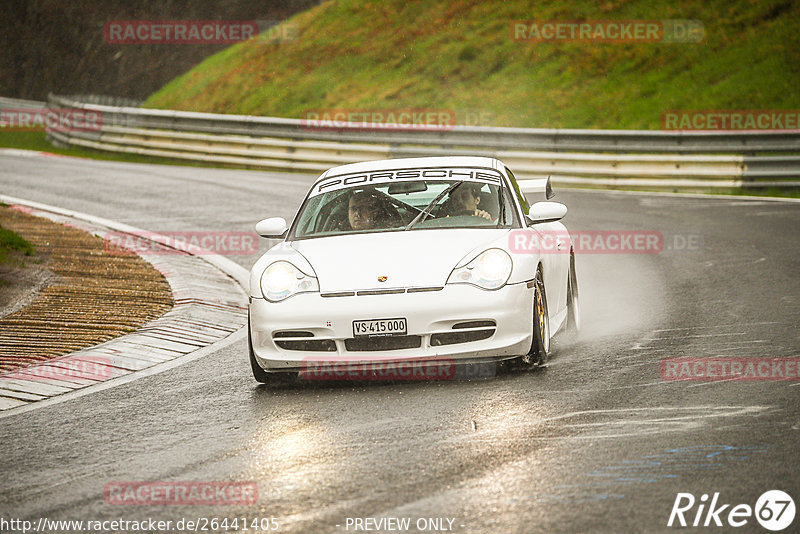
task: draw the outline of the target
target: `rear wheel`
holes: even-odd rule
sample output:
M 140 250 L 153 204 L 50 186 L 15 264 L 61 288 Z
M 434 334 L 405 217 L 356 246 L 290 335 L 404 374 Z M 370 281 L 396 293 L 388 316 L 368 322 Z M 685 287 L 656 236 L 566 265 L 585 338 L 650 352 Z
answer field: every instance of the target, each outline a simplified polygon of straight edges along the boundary
M 547 309 L 547 300 L 541 273 L 539 272 L 536 279 L 534 289 L 535 287 L 533 302 L 533 340 L 529 353 L 522 357 L 523 364 L 531 367 L 546 364 L 550 351 L 550 338 L 549 315 Z

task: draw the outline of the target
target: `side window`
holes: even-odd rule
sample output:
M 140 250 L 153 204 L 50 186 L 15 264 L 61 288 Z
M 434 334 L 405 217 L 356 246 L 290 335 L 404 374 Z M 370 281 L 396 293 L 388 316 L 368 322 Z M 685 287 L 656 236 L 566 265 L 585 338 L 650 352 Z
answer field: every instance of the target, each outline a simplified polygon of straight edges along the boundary
M 314 224 L 320 205 L 321 195 L 310 199 L 304 207 L 301 218 L 299 220 L 295 231 L 297 236 L 302 236 L 314 232 Z
M 505 170 L 510 179 L 512 185 L 513 185 L 515 193 L 525 215 L 527 215 L 530 210 L 530 206 L 524 196 L 521 192 L 518 184 L 512 171 L 507 167 L 505 167 Z
M 514 205 L 507 188 L 503 187 L 500 191 L 500 199 L 502 203 L 502 207 L 501 209 L 504 216 L 500 224 L 507 225 L 514 225 L 517 219 Z

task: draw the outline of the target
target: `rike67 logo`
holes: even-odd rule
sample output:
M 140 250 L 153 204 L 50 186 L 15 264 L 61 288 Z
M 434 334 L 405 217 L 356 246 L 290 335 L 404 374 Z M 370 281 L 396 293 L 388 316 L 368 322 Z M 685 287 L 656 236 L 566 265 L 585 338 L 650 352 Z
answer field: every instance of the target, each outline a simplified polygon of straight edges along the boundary
M 698 501 L 692 493 L 678 493 L 672 507 L 667 526 L 694 527 L 724 526 L 736 528 L 744 526 L 754 517 L 759 524 L 764 528 L 771 531 L 781 531 L 791 525 L 795 517 L 795 504 L 792 498 L 786 493 L 780 490 L 770 490 L 762 494 L 757 500 L 753 508 L 748 504 L 731 505 L 720 501 L 720 492 L 715 492 L 709 501 L 709 494 L 703 494 Z

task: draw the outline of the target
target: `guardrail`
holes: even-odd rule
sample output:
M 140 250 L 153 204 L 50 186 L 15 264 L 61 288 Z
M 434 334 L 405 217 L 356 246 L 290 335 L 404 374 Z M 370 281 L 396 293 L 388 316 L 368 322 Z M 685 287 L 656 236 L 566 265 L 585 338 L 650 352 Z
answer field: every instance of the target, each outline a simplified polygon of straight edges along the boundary
M 48 106 L 46 102 L 29 100 L 0 97 L 0 110 L 11 108 L 12 109 L 40 109 Z
M 416 130 L 390 129 L 385 124 L 366 129 L 363 125 L 328 127 L 311 125 L 299 119 L 213 114 L 87 103 L 85 97 L 49 96 L 50 107 L 82 109 L 102 114 L 102 127 L 95 131 L 48 131 L 48 137 L 56 144 L 81 146 L 95 149 L 197 161 L 232 164 L 265 169 L 283 169 L 318 172 L 341 163 L 397 157 L 464 154 L 493 156 L 503 160 L 524 180 L 550 176 L 555 184 L 704 188 L 709 187 L 798 187 L 800 175 L 800 131 L 718 132 L 682 132 L 635 130 L 560 130 L 458 126 L 436 130 Z

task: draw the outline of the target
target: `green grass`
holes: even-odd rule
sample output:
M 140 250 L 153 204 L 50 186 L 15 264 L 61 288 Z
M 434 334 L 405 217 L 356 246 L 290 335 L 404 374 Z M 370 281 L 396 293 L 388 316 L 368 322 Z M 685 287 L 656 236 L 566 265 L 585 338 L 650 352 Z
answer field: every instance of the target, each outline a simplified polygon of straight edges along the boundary
M 750 188 L 736 189 L 732 194 L 747 196 L 760 196 L 777 197 L 800 198 L 800 187 L 792 189 L 786 189 L 770 187 L 771 188 L 748 189 Z
M 362 0 L 328 1 L 285 22 L 295 26 L 298 39 L 278 43 L 256 40 L 236 45 L 212 56 L 147 99 L 147 107 L 302 118 L 308 110 L 428 108 L 454 110 L 458 118 L 483 116 L 493 125 L 528 127 L 658 129 L 663 111 L 719 109 L 798 109 L 800 100 L 800 3 L 783 0 L 635 0 L 583 1 L 566 4 L 557 0 L 489 2 L 479 0 L 366 2 Z M 515 20 L 578 20 L 693 19 L 703 22 L 707 37 L 700 43 L 533 42 L 513 40 L 510 23 Z
M 16 263 L 14 258 L 18 255 L 31 256 L 35 253 L 35 246 L 17 234 L 0 226 L 0 265 L 11 263 Z
M 330 0 L 287 21 L 297 39 L 281 42 L 258 39 L 227 48 L 166 85 L 147 100 L 146 107 L 213 112 L 302 118 L 307 111 L 340 109 L 373 110 L 416 108 L 453 110 L 461 124 L 556 128 L 658 129 L 663 112 L 671 110 L 800 109 L 800 2 L 785 0 L 578 0 L 568 3 L 558 0 L 488 2 L 484 0 L 382 0 Z M 558 21 L 693 19 L 705 25 L 705 39 L 699 43 L 670 43 L 538 42 L 513 40 L 510 25 L 515 20 Z M 0 133 L 0 145 L 108 160 L 187 165 L 187 161 L 51 147 L 42 134 Z M 798 196 L 794 191 L 737 190 L 746 195 L 775 194 Z M 237 167 L 197 163 L 204 167 Z

